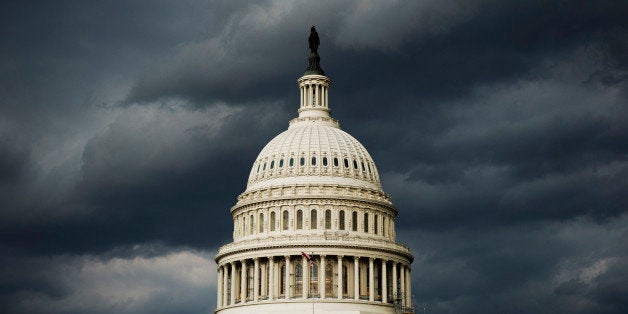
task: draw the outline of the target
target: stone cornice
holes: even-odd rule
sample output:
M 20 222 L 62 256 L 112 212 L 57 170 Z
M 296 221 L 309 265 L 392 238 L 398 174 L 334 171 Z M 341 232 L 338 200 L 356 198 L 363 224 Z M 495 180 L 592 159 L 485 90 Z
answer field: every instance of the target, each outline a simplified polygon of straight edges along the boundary
M 397 215 L 397 209 L 393 206 L 389 195 L 383 192 L 375 190 L 350 186 L 330 185 L 287 185 L 260 189 L 242 193 L 238 198 L 237 204 L 231 208 L 230 212 L 233 212 L 242 207 L 253 204 L 278 201 L 285 201 L 289 204 L 295 201 L 312 200 L 325 200 L 333 202 L 337 200 L 350 201 L 372 204 L 382 206 L 393 211 Z
M 368 251 L 374 251 L 383 252 L 396 255 L 400 255 L 412 262 L 413 257 L 407 246 L 391 241 L 366 238 L 355 236 L 321 235 L 288 235 L 284 236 L 260 238 L 229 243 L 219 248 L 216 258 L 217 261 L 229 255 L 250 252 L 281 248 L 325 247 L 328 248 L 337 248 L 343 250 L 350 248 Z

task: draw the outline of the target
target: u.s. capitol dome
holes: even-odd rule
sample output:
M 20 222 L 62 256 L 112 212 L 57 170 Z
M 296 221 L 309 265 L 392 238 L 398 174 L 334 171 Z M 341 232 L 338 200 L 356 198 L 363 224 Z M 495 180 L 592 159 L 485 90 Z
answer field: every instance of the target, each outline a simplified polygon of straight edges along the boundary
M 328 91 L 331 82 L 320 66 L 320 58 L 317 53 L 318 37 L 313 27 L 310 37 L 311 51 L 308 68 L 297 81 L 300 91 L 300 105 L 297 117 L 290 121 L 288 129 L 275 137 L 263 148 L 253 163 L 246 188 L 230 211 L 233 218 L 233 241 L 220 248 L 216 257 L 218 268 L 217 303 L 216 313 L 412 313 L 410 268 L 413 258 L 407 247 L 395 241 L 395 220 L 397 212 L 388 195 L 383 191 L 375 163 L 363 145 L 349 134 L 340 129 L 339 122 L 330 116 Z

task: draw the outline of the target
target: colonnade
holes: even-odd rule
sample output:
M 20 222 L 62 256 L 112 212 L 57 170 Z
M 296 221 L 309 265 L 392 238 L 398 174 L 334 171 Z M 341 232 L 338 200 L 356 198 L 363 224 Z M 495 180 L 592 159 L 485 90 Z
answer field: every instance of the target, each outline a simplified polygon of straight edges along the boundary
M 219 308 L 240 304 L 253 303 L 285 299 L 307 299 L 316 298 L 391 303 L 399 302 L 403 306 L 411 306 L 410 266 L 402 262 L 370 257 L 331 255 L 323 255 L 313 256 L 311 263 L 305 256 L 288 255 L 280 257 L 268 257 L 245 259 L 225 263 L 218 265 L 217 304 Z
M 301 96 L 300 103 L 301 101 L 301 108 L 310 107 L 319 107 L 328 108 L 328 85 L 311 83 L 309 84 L 307 83 L 300 86 Z

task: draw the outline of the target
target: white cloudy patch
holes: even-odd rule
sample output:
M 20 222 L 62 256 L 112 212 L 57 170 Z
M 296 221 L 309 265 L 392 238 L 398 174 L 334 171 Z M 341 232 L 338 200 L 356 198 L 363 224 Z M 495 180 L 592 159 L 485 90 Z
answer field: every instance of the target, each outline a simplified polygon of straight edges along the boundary
M 48 293 L 30 290 L 24 290 L 14 294 L 12 312 L 39 313 L 153 313 L 209 312 L 215 304 L 216 268 L 212 252 L 185 250 L 177 250 L 159 256 L 102 259 L 97 256 L 55 256 L 45 259 L 45 270 L 41 271 L 51 287 Z

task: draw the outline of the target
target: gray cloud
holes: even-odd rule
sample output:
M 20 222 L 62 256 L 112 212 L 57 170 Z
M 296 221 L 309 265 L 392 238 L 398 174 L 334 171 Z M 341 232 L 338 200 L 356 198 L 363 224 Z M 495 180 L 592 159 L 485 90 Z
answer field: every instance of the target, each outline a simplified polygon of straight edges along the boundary
M 208 312 L 216 305 L 208 301 L 208 295 L 215 295 L 215 266 L 212 252 L 175 249 L 171 249 L 161 254 L 150 256 L 142 256 L 143 247 L 134 247 L 128 251 L 134 251 L 133 257 L 114 257 L 103 258 L 88 255 L 78 256 L 61 255 L 50 258 L 40 257 L 19 257 L 3 258 L 3 264 L 7 266 L 3 272 L 2 286 L 13 288 L 11 292 L 1 295 L 4 311 L 15 313 L 141 313 L 169 313 L 174 312 L 189 313 Z
M 251 163 L 264 144 L 286 127 L 288 120 L 296 114 L 298 96 L 294 81 L 306 67 L 308 29 L 316 24 L 321 37 L 322 66 L 333 81 L 330 98 L 334 116 L 369 149 L 383 175 L 384 187 L 400 210 L 398 226 L 401 241 L 410 244 L 417 258 L 413 266 L 415 300 L 431 313 L 527 312 L 625 313 L 626 213 L 628 116 L 626 4 L 609 1 L 585 3 L 566 1 L 503 1 L 341 2 L 158 2 L 153 2 L 7 3 L 0 14 L 2 57 L 0 61 L 0 219 L 3 273 L 0 282 L 0 307 L 5 312 L 172 312 L 199 312 L 213 309 L 214 275 L 209 251 L 228 241 L 232 231 L 228 210 L 244 187 Z M 149 287 L 178 287 L 174 292 Z M 197 279 L 189 279 L 192 270 L 201 272 Z

